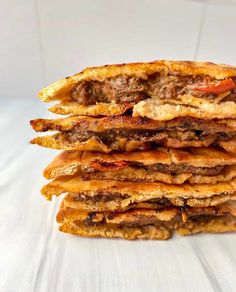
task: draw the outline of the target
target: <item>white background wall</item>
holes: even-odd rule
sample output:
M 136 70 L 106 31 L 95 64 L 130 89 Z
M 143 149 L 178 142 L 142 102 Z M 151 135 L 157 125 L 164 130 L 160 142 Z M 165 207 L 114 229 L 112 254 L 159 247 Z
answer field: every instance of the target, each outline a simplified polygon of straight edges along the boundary
M 199 1 L 177 0 L 58 0 L 1 0 L 0 17 L 0 84 L 1 92 L 0 97 L 15 98 L 34 98 L 38 90 L 49 83 L 65 76 L 70 75 L 88 66 L 119 62 L 153 60 L 158 58 L 212 60 L 212 61 L 236 64 L 236 1 Z

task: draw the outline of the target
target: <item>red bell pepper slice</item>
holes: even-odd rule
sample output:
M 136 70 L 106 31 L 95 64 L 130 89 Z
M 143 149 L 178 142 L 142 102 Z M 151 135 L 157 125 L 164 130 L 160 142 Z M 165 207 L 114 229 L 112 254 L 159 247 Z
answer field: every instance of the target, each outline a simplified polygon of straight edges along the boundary
M 236 85 L 234 81 L 230 78 L 229 78 L 227 79 L 226 79 L 216 83 L 210 83 L 206 84 L 192 85 L 191 88 L 192 90 L 196 90 L 201 91 L 207 93 L 219 94 L 233 89 L 236 88 Z

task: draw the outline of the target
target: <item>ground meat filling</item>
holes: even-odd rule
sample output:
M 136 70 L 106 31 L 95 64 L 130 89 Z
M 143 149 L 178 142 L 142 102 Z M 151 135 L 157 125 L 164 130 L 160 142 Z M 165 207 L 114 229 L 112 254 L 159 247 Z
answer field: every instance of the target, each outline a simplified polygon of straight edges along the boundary
M 168 221 L 161 221 L 155 218 L 148 218 L 142 217 L 144 218 L 138 218 L 132 222 L 128 222 L 124 221 L 118 224 L 110 223 L 109 224 L 111 228 L 114 227 L 123 228 L 121 227 L 130 228 L 134 228 L 148 226 L 152 225 L 159 228 L 169 228 L 174 229 L 174 227 L 177 228 L 177 224 L 180 224 L 181 220 L 181 218 L 178 214 L 176 217 Z M 94 215 L 95 217 L 94 213 L 90 213 L 87 218 L 83 221 L 84 224 L 88 226 L 101 226 L 105 224 L 107 225 L 106 221 L 104 220 L 97 222 L 93 221 Z M 78 225 L 79 222 L 80 224 L 80 222 L 76 220 Z
M 223 170 L 224 166 L 216 166 L 211 168 L 203 167 L 197 167 L 186 165 L 177 165 L 173 163 L 169 165 L 161 164 L 150 165 L 146 166 L 139 163 L 130 163 L 131 166 L 137 167 L 141 167 L 151 172 L 152 171 L 158 171 L 164 173 L 178 174 L 185 173 L 190 173 L 200 175 L 205 175 L 209 176 L 218 174 Z
M 123 195 L 119 193 L 101 192 L 97 194 L 93 197 L 87 195 L 84 193 L 73 194 L 73 197 L 74 201 L 83 202 L 89 200 L 87 199 L 92 200 L 95 202 L 101 202 L 118 201 L 123 200 L 130 197 L 130 196 L 125 194 Z
M 116 223 L 108 223 L 107 225 L 105 218 L 100 221 L 96 221 L 92 220 L 96 217 L 96 213 L 91 212 L 83 222 L 87 226 L 96 226 L 109 225 L 112 229 L 112 227 L 121 228 L 131 228 L 149 226 L 154 226 L 158 228 L 165 228 L 173 230 L 181 227 L 190 229 L 190 230 L 196 226 L 203 226 L 210 222 L 218 217 L 223 218 L 233 218 L 233 215 L 215 215 L 213 211 L 212 214 L 206 214 L 196 215 L 190 216 L 186 222 L 183 221 L 181 214 L 177 214 L 174 218 L 168 221 L 161 221 L 154 217 L 147 218 L 143 216 L 136 219 L 132 222 L 128 221 L 124 221 L 118 224 Z M 82 223 L 76 219 L 74 223 L 79 225 Z M 112 218 L 112 212 L 111 215 Z
M 149 75 L 146 79 L 124 75 L 121 75 L 113 78 L 109 78 L 103 81 L 83 81 L 78 83 L 71 91 L 71 98 L 80 104 L 85 105 L 92 105 L 97 103 L 95 102 L 109 102 L 114 101 L 117 103 L 138 102 L 147 98 L 152 97 L 163 99 L 168 99 L 175 98 L 180 95 L 186 94 L 190 94 L 197 97 L 210 98 L 215 98 L 217 95 L 194 90 L 189 87 L 194 84 L 204 83 L 207 84 L 216 81 L 216 79 L 201 75 L 197 76 L 189 75 L 184 76 L 179 74 L 178 72 L 172 72 L 168 74 L 164 73 L 157 73 Z M 236 91 L 234 88 L 229 95 L 228 94 L 226 99 L 236 101 Z
M 161 210 L 165 208 L 175 206 L 184 207 L 189 205 L 188 201 L 192 199 L 197 199 L 201 205 L 195 205 L 199 207 L 203 205 L 206 206 L 211 206 L 217 205 L 224 202 L 221 199 L 227 196 L 232 196 L 226 192 L 222 192 L 224 193 L 216 194 L 208 198 L 196 198 L 190 197 L 186 198 L 182 197 L 177 197 L 169 199 L 167 198 L 155 198 L 144 201 L 141 203 L 147 203 L 156 204 L 159 206 L 155 209 Z M 110 202 L 119 203 L 123 200 L 128 199 L 131 197 L 129 194 L 122 194 L 114 192 L 104 191 L 97 191 L 92 197 L 90 192 L 76 193 L 69 193 L 71 200 L 75 202 L 88 203 L 103 203 L 105 204 Z M 136 207 L 137 203 L 131 202 L 127 207 L 128 209 L 132 209 Z M 210 201 L 215 202 L 217 201 L 216 205 L 211 203 Z
M 159 163 L 151 165 L 146 165 L 142 163 L 129 161 L 125 161 L 125 163 L 123 167 L 118 168 L 118 169 L 122 169 L 128 167 L 130 167 L 134 169 L 140 169 L 140 168 L 144 169 L 148 172 L 158 171 L 158 172 L 170 174 L 176 175 L 174 174 L 188 173 L 200 175 L 208 175 L 206 176 L 216 175 L 222 172 L 224 166 L 220 165 L 213 167 L 196 167 L 189 165 L 184 165 L 186 164 L 179 165 L 172 163 L 168 165 Z M 119 163 L 119 161 L 112 163 L 113 162 L 108 163 L 103 161 L 96 160 L 92 162 L 98 163 L 101 167 L 102 165 L 102 171 L 101 168 L 97 168 L 92 165 L 85 165 L 81 166 L 81 168 L 84 172 L 89 173 L 93 173 L 103 171 L 116 171 L 117 169 L 116 167 L 112 168 L 113 164 Z
M 127 141 L 150 142 L 158 142 L 164 140 L 168 138 L 176 139 L 180 141 L 203 141 L 206 139 L 214 136 L 215 140 L 227 140 L 233 137 L 235 134 L 234 132 L 226 133 L 221 132 L 214 134 L 210 134 L 205 131 L 196 130 L 176 131 L 176 129 L 170 130 L 135 130 L 113 129 L 102 132 L 84 131 L 79 128 L 75 128 L 70 131 L 65 132 L 65 136 L 68 141 L 73 143 L 76 142 L 84 142 L 92 138 L 94 138 L 109 146 L 113 143 L 120 140 L 125 138 Z

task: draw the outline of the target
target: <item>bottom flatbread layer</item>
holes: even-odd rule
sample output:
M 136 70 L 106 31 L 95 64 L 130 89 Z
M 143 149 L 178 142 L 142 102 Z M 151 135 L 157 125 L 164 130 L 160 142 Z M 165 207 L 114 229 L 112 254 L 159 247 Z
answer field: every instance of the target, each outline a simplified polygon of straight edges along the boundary
M 145 239 L 162 240 L 169 239 L 172 235 L 172 230 L 165 228 L 156 227 L 152 225 L 143 226 L 139 227 L 116 227 L 118 226 L 112 227 L 111 225 L 107 224 L 96 226 L 88 226 L 84 224 L 72 222 L 73 223 L 65 223 L 60 226 L 60 231 L 72 234 L 88 237 L 122 238 L 130 240 L 139 239 Z M 217 217 L 206 220 L 198 221 L 192 221 L 187 223 L 183 226 L 176 229 L 176 232 L 181 235 L 187 235 L 201 232 L 214 233 L 218 233 L 231 232 L 236 231 L 236 218 L 229 216 L 220 216 L 222 217 Z
M 181 208 L 172 206 L 164 209 L 145 209 L 139 208 L 122 212 L 88 212 L 66 207 L 63 200 L 57 215 L 57 222 L 61 225 L 59 230 L 66 232 L 78 234 L 83 236 L 118 237 L 129 239 L 166 239 L 170 237 L 174 231 L 182 235 L 190 234 L 200 232 L 224 232 L 236 230 L 236 201 L 231 201 L 214 207 L 200 208 L 193 208 L 189 207 Z
M 153 226 L 135 227 L 128 228 L 126 227 L 110 227 L 109 225 L 97 226 L 96 227 L 92 226 L 87 226 L 83 224 L 78 224 L 71 222 L 73 223 L 65 223 L 60 226 L 59 230 L 67 233 L 74 234 L 86 237 L 94 237 L 117 238 L 121 238 L 130 240 L 139 239 L 156 239 L 163 240 L 167 239 L 171 237 L 171 232 L 167 229 L 163 229 L 157 228 Z

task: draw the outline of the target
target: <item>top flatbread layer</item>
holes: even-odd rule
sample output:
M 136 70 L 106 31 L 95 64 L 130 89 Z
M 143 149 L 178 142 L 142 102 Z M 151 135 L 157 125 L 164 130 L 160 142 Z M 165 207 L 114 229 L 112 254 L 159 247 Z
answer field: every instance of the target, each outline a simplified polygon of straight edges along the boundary
M 70 77 L 67 77 L 54 83 L 43 89 L 39 93 L 40 99 L 46 102 L 57 100 L 67 100 L 73 87 L 79 82 L 93 80 L 103 81 L 103 80 L 121 75 L 140 77 L 144 78 L 148 75 L 162 71 L 167 72 L 176 71 L 184 75 L 207 75 L 213 78 L 220 79 L 228 78 L 236 75 L 236 67 L 223 64 L 216 64 L 208 62 L 179 61 L 173 61 L 159 60 L 157 61 L 142 63 L 136 63 L 122 64 L 108 65 L 88 68 Z

